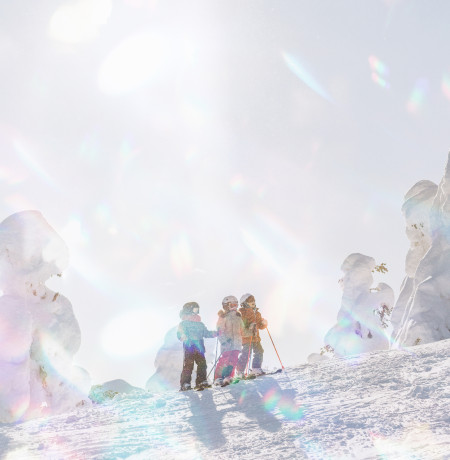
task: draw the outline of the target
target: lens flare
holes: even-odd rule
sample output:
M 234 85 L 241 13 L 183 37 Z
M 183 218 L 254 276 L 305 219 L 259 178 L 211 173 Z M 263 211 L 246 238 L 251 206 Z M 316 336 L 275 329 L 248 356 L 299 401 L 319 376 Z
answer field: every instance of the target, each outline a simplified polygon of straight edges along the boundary
M 115 317 L 104 327 L 101 333 L 101 343 L 104 350 L 109 354 L 121 358 L 139 355 L 158 345 L 161 339 L 161 324 L 165 324 L 165 320 L 153 310 L 147 309 L 135 309 Z
M 417 80 L 414 88 L 407 105 L 407 110 L 413 114 L 417 114 L 422 107 L 424 103 L 428 90 L 429 84 L 427 79 L 422 78 Z
M 230 182 L 230 186 L 231 190 L 235 193 L 239 193 L 240 192 L 244 189 L 245 185 L 244 179 L 242 175 L 241 174 L 237 174 L 232 177 L 232 178 Z
M 368 61 L 369 59 L 369 65 L 372 71 L 372 80 L 378 85 L 384 88 L 389 88 L 389 84 L 386 79 L 389 73 L 388 67 L 380 60 L 376 56 L 370 55 Z
M 406 428 L 402 436 L 394 439 L 375 432 L 369 433 L 374 446 L 378 452 L 380 458 L 396 458 L 419 459 L 419 457 L 414 454 L 414 446 L 416 443 L 421 444 L 425 443 L 429 445 L 432 432 L 428 424 L 424 423 Z
M 380 60 L 376 57 L 372 55 L 370 55 L 368 61 L 369 59 L 369 64 L 373 72 L 375 72 L 379 75 L 383 76 L 387 76 L 389 72 L 388 67 Z
M 165 46 L 162 39 L 153 34 L 147 32 L 143 32 L 130 37 L 125 40 L 115 49 L 110 53 L 101 65 L 98 76 L 98 83 L 101 90 L 105 93 L 111 95 L 116 95 L 126 93 L 132 91 L 141 87 L 157 74 L 164 60 L 165 54 Z
M 277 393 L 276 389 L 271 389 L 264 395 L 263 400 L 264 405 L 265 409 L 270 411 L 276 408 L 277 405 L 281 398 L 281 396 Z
M 300 62 L 300 60 L 289 53 L 282 51 L 281 55 L 286 65 L 290 71 L 306 85 L 317 94 L 329 102 L 333 102 L 332 98 L 329 95 L 322 87 L 313 76 L 307 69 L 306 65 Z
M 372 80 L 378 85 L 386 89 L 390 87 L 388 82 L 377 74 L 376 73 L 372 73 Z
M 27 174 L 23 172 L 15 171 L 3 166 L 0 166 L 0 181 L 5 183 L 9 185 L 16 185 L 22 183 L 26 180 L 27 176 Z
M 27 447 L 23 447 L 21 448 L 13 450 L 15 451 L 8 452 L 4 458 L 4 460 L 23 460 L 27 458 L 31 458 L 32 454 L 31 453 Z
M 245 390 L 243 390 L 240 395 L 238 401 L 238 405 L 242 405 L 243 404 L 245 400 L 247 395 L 247 391 Z
M 46 170 L 36 158 L 37 156 L 30 144 L 26 142 L 22 139 L 17 138 L 13 140 L 13 147 L 16 152 L 23 163 L 26 166 L 37 176 L 45 183 L 51 187 L 55 187 L 55 183 L 53 179 L 50 175 Z
M 177 276 L 181 277 L 187 273 L 191 272 L 193 267 L 192 260 L 192 255 L 191 246 L 187 235 L 183 234 L 173 241 L 171 249 L 170 256 L 172 268 Z
M 112 8 L 112 0 L 77 0 L 76 2 L 72 2 L 59 6 L 52 16 L 50 21 L 49 32 L 50 37 L 54 39 L 65 43 L 74 44 L 91 41 L 99 35 L 101 26 L 106 24 L 111 14 Z
M 13 418 L 13 420 L 20 420 L 23 415 L 24 415 L 28 408 L 30 403 L 30 398 L 29 394 L 25 396 L 22 396 L 16 401 L 11 409 L 11 414 Z
M 448 75 L 444 75 L 442 79 L 441 88 L 444 95 L 450 100 L 450 76 Z
M 80 217 L 76 216 L 72 216 L 61 232 L 61 236 L 69 247 L 75 248 L 87 245 L 90 239 L 88 233 L 86 229 L 83 225 Z M 70 252 L 76 252 L 75 250 Z
M 100 32 L 100 28 L 107 23 L 111 14 L 112 4 L 112 0 L 78 0 L 75 2 L 68 2 L 61 6 L 54 12 L 50 21 L 49 34 L 51 38 L 65 43 L 76 44 L 90 41 L 98 36 Z
M 274 387 L 267 391 L 263 397 L 263 401 L 264 407 L 267 411 L 272 411 L 277 408 L 284 417 L 288 420 L 292 421 L 296 421 L 301 420 L 304 416 L 305 409 L 296 403 L 294 399 L 288 396 L 286 390 L 282 390 L 278 388 Z

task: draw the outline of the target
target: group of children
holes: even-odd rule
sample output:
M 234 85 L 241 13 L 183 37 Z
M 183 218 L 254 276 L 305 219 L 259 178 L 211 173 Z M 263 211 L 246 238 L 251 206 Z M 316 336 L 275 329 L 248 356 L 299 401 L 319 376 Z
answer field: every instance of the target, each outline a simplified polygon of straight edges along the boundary
M 199 305 L 195 302 L 189 302 L 184 305 L 180 315 L 182 320 L 178 328 L 177 336 L 183 343 L 184 356 L 183 361 L 183 368 L 180 379 L 181 390 L 191 390 L 191 379 L 194 363 L 197 363 L 196 390 L 211 386 L 207 380 L 204 338 L 212 338 L 217 337 L 220 344 L 220 354 L 217 360 L 214 378 L 214 384 L 223 385 L 231 382 L 234 378 L 238 379 L 242 378 L 253 354 L 252 368 L 249 374 L 258 375 L 263 373 L 261 368 L 264 352 L 259 334 L 259 330 L 267 327 L 267 321 L 263 319 L 256 305 L 254 296 L 250 294 L 244 294 L 240 300 L 240 309 L 237 298 L 233 296 L 226 296 L 222 302 L 222 310 L 218 311 L 217 331 L 209 331 L 201 320 L 199 313 Z

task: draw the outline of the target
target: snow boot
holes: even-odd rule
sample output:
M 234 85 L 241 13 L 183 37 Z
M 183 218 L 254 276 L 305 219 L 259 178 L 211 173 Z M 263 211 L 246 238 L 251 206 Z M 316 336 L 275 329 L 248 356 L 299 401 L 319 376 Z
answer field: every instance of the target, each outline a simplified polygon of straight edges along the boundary
M 194 388 L 195 391 L 201 391 L 205 389 L 206 388 L 211 388 L 211 384 L 207 381 L 204 381 L 199 384 L 197 384 Z
M 222 388 L 224 386 L 230 385 L 228 384 L 232 383 L 233 379 L 232 377 L 227 377 L 225 379 L 224 377 L 222 384 L 221 383 Z
M 180 391 L 187 391 L 192 389 L 190 384 L 189 383 L 185 383 L 181 386 Z
M 255 368 L 251 370 L 249 374 L 251 375 L 258 376 L 263 375 L 266 373 L 260 368 Z

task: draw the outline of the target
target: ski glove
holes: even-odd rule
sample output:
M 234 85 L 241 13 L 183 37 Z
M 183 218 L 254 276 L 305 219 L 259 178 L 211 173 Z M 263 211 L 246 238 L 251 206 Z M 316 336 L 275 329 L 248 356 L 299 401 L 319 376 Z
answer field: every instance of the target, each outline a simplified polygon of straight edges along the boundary
M 261 324 L 261 329 L 263 329 L 267 327 L 268 323 L 266 319 L 262 319 Z

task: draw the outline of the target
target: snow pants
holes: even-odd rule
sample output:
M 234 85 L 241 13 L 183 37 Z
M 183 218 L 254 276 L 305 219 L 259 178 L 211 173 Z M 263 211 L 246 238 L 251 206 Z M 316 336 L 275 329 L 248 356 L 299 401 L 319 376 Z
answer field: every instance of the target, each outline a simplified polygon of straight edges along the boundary
M 249 358 L 249 368 L 251 362 L 251 368 L 255 369 L 257 368 L 261 368 L 263 357 L 264 350 L 262 346 L 260 341 L 257 342 L 253 341 L 250 343 L 244 343 L 242 349 L 237 365 L 237 370 L 239 373 L 243 373 L 247 365 L 247 361 Z M 253 354 L 253 361 L 251 355 L 250 348 L 250 344 Z M 250 354 L 250 360 L 249 357 L 249 352 Z
M 182 386 L 186 383 L 191 384 L 192 374 L 195 362 L 197 365 L 196 386 L 203 382 L 207 380 L 206 372 L 207 368 L 206 360 L 204 354 L 197 349 L 191 350 L 193 349 L 184 348 L 183 368 L 180 379 L 180 385 Z
M 234 375 L 234 371 L 238 361 L 240 350 L 232 350 L 230 351 L 226 351 L 222 353 L 219 359 L 215 370 L 215 374 L 214 379 L 221 378 L 231 377 Z

